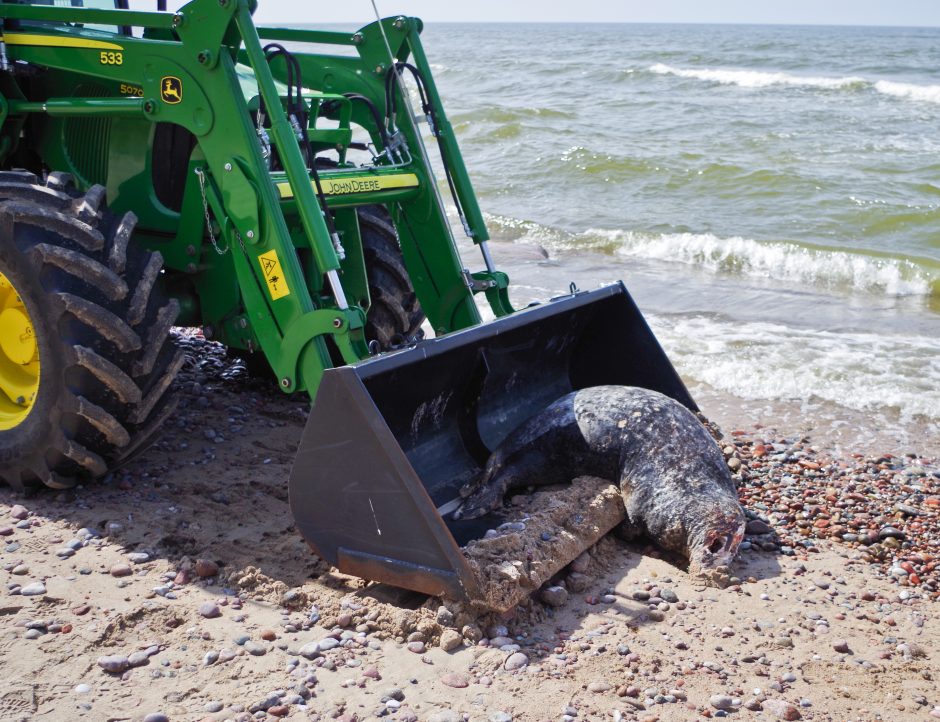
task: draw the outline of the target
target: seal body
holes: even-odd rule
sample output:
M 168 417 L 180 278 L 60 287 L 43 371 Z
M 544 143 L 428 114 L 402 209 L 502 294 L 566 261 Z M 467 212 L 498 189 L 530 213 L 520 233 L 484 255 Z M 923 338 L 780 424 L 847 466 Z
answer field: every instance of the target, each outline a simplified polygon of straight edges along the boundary
M 688 558 L 691 572 L 705 574 L 731 563 L 744 534 L 745 519 L 730 472 L 719 447 L 703 424 L 683 405 L 660 393 L 636 387 L 598 386 L 577 391 L 562 397 L 515 429 L 492 454 L 481 476 L 460 492 L 467 498 L 454 516 L 474 519 L 499 507 L 506 493 L 515 488 L 564 483 L 588 474 L 619 483 L 626 512 L 626 527 L 637 534 L 645 534 L 666 549 Z

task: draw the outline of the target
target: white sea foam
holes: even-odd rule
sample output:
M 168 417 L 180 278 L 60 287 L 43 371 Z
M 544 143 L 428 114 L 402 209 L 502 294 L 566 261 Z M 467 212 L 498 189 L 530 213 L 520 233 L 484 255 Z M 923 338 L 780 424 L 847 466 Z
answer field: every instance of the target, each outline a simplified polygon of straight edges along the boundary
M 749 70 L 692 68 L 679 68 L 659 63 L 648 68 L 652 73 L 695 79 L 729 85 L 736 85 L 747 88 L 760 88 L 778 85 L 832 89 L 837 89 L 867 84 L 864 78 L 852 76 L 842 77 L 807 76 L 794 75 L 781 72 L 770 72 Z
M 701 315 L 693 316 L 650 316 L 651 326 L 670 357 L 684 376 L 746 399 L 804 400 L 820 399 L 861 411 L 893 409 L 904 422 L 919 419 L 940 422 L 940 340 L 922 336 L 890 336 L 882 334 L 803 329 L 769 323 L 745 323 Z
M 882 80 L 875 83 L 874 87 L 877 92 L 892 96 L 921 102 L 940 103 L 940 85 L 921 85 Z
M 662 75 L 668 75 L 748 88 L 762 88 L 781 85 L 835 90 L 848 88 L 873 89 L 879 93 L 907 100 L 940 104 L 940 85 L 924 85 L 886 80 L 873 81 L 857 76 L 805 76 L 786 73 L 739 69 L 683 68 L 657 63 L 648 68 L 651 72 Z
M 940 280 L 940 268 L 935 271 L 905 259 L 864 255 L 860 253 L 810 248 L 787 242 L 764 242 L 738 237 L 722 238 L 709 233 L 650 234 L 627 231 L 593 229 L 584 233 L 588 240 L 599 239 L 615 248 L 615 252 L 622 256 L 678 262 L 714 271 L 836 289 L 899 295 L 930 295 Z

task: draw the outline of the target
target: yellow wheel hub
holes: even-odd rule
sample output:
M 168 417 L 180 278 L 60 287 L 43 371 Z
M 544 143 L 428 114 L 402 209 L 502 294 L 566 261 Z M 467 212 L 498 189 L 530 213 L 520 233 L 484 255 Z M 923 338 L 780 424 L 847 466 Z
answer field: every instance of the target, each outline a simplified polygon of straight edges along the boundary
M 38 391 L 40 372 L 38 348 L 31 319 L 22 299 L 6 276 L 0 271 L 0 431 L 12 429 L 24 421 L 32 408 Z

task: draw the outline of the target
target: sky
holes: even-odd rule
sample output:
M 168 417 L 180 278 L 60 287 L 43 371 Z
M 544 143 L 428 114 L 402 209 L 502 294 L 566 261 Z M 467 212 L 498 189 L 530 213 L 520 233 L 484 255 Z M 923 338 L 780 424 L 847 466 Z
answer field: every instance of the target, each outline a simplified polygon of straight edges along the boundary
M 768 2 L 764 0 L 622 0 L 579 0 L 575 2 L 531 0 L 376 0 L 382 16 L 405 14 L 419 17 L 429 22 L 630 22 L 727 23 L 863 25 L 940 26 L 940 0 L 787 0 L 783 2 Z M 255 17 L 257 23 L 311 23 L 351 22 L 361 26 L 374 17 L 371 0 L 260 0 Z

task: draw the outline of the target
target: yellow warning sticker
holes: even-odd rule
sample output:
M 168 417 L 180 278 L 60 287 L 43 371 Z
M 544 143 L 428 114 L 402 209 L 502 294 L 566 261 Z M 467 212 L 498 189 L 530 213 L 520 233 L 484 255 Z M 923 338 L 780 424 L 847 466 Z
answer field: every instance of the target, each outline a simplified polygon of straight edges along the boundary
M 262 273 L 269 290 L 270 296 L 274 301 L 290 294 L 289 288 L 285 278 L 284 279 L 281 265 L 275 249 L 271 250 L 258 256 L 258 260 L 261 267 Z

